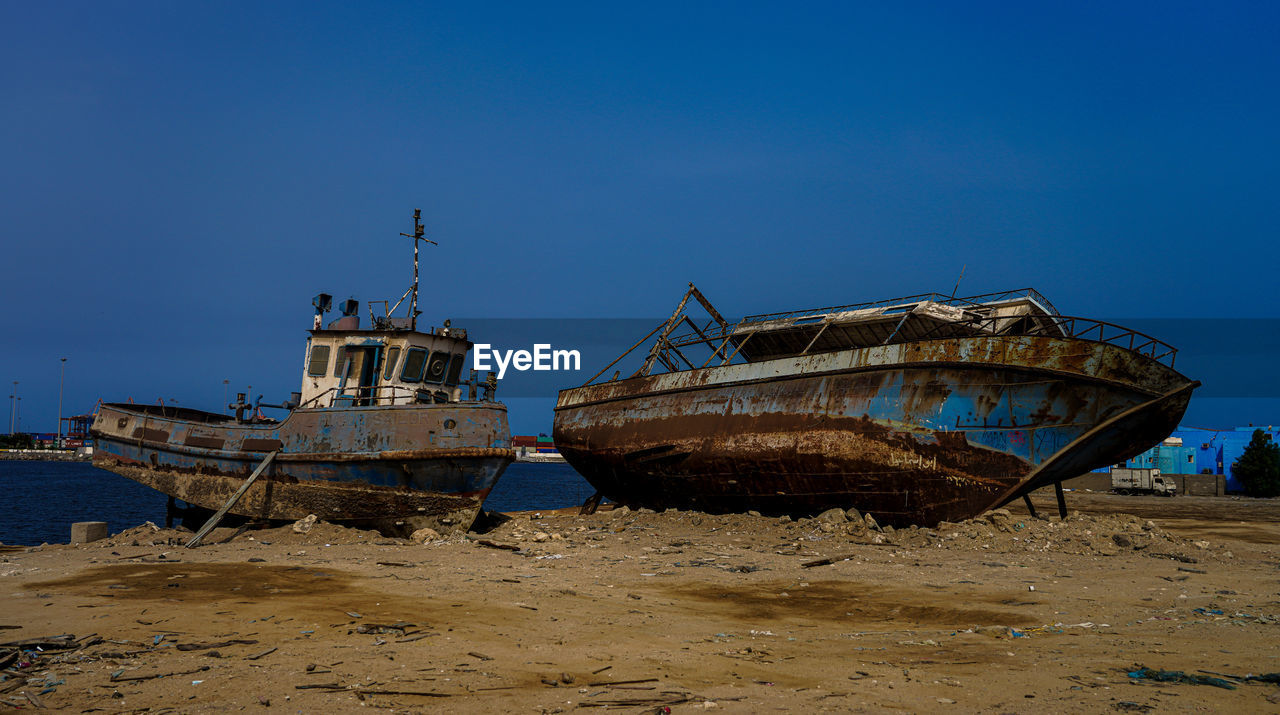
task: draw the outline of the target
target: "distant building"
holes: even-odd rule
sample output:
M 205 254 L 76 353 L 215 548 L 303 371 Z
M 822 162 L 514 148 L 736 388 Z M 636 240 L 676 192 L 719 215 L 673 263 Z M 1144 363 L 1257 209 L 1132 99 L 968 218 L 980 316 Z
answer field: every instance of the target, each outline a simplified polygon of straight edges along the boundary
M 1128 460 L 1124 466 L 1141 468 L 1146 467 L 1159 468 L 1163 474 L 1204 474 L 1225 475 L 1227 492 L 1243 492 L 1243 485 L 1233 472 L 1232 467 L 1251 440 L 1254 431 L 1261 428 L 1272 441 L 1280 439 L 1280 431 L 1273 426 L 1261 427 L 1248 426 L 1225 430 L 1217 430 L 1181 427 L 1159 445 Z
M 544 434 L 536 436 L 513 436 L 512 441 L 513 447 L 519 452 L 523 450 L 528 451 L 536 451 L 557 452 L 552 438 Z
M 89 431 L 93 420 L 93 414 L 87 414 L 61 418 L 66 425 L 64 431 L 63 446 L 69 448 L 77 448 L 92 444 Z
M 30 433 L 33 442 L 37 448 L 52 448 L 56 446 L 57 438 L 57 433 Z
M 512 436 L 512 443 L 517 455 L 517 461 L 528 462 L 559 462 L 564 461 L 558 450 L 555 446 L 552 438 L 544 434 L 536 436 Z

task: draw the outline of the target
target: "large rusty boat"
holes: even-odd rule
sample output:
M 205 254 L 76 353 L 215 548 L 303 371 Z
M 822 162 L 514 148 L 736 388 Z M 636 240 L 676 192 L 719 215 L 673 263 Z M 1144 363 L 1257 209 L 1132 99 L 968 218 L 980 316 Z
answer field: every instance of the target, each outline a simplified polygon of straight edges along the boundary
M 254 519 L 295 520 L 313 514 L 323 520 L 374 527 L 386 533 L 406 534 L 423 527 L 449 530 L 471 526 L 485 498 L 514 457 L 505 405 L 494 400 L 495 378 L 479 381 L 475 373 L 462 377 L 471 344 L 464 329 L 450 327 L 418 329 L 418 245 L 427 239 L 417 210 L 414 215 L 414 247 L 414 283 L 393 307 L 382 301 L 383 315 L 376 315 L 370 302 L 370 327 L 361 329 L 358 302 L 349 299 L 340 305 L 343 316 L 323 325 L 333 299 L 325 293 L 316 297 L 314 323 L 306 344 L 301 390 L 278 406 L 247 402 L 242 392 L 232 406 L 234 416 L 169 405 L 101 404 L 93 422 L 94 465 L 125 476 L 169 495 L 171 510 L 176 499 L 206 511 L 230 505 L 229 512 Z M 261 407 L 285 409 L 280 420 L 264 416 Z M 407 299 L 407 316 L 392 317 Z
M 894 526 L 966 519 L 1053 484 L 1062 510 L 1061 481 L 1133 456 L 1159 442 L 1177 426 L 1197 383 L 1174 370 L 1175 349 L 1159 340 L 1108 322 L 1062 315 L 1041 294 L 1029 289 L 960 298 L 935 294 L 726 320 L 692 283 L 672 316 L 583 386 L 560 391 L 555 414 L 554 441 L 567 461 L 607 498 L 624 505 L 724 512 L 756 510 L 769 514 L 814 514 L 833 507 L 854 507 Z M 633 352 L 639 366 L 629 377 L 595 381 Z M 702 306 L 708 318 L 692 319 L 690 297 Z M 636 350 L 652 339 L 647 354 Z

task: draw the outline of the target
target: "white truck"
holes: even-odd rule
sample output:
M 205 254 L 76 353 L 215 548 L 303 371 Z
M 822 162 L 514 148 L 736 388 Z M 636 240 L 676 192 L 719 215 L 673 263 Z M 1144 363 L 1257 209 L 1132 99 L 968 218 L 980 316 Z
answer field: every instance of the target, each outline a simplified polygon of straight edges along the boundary
M 1119 494 L 1131 495 L 1140 494 L 1167 496 L 1175 496 L 1176 488 L 1173 478 L 1162 476 L 1158 468 L 1124 468 L 1112 467 L 1110 471 L 1112 484 L 1112 491 Z

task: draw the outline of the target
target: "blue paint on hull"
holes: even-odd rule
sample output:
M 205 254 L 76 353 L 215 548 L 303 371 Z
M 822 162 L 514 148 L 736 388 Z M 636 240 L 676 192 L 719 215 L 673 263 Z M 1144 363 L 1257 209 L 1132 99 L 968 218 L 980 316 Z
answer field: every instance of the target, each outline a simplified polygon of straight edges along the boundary
M 504 406 L 495 402 L 426 405 L 354 407 L 296 410 L 279 422 L 239 422 L 214 414 L 154 406 L 103 404 L 94 422 L 95 464 L 206 508 L 216 508 L 226 496 L 227 485 L 247 476 L 271 450 L 278 453 L 260 481 L 273 490 L 247 498 L 243 513 L 271 514 L 273 518 L 299 518 L 313 508 L 313 495 L 295 485 L 322 485 L 326 519 L 342 517 L 343 506 L 334 506 L 334 487 L 348 485 L 353 496 L 349 512 L 366 515 L 384 501 L 390 510 L 455 510 L 468 503 L 477 509 L 513 458 Z M 297 504 L 271 503 L 272 493 L 278 503 L 287 493 Z M 442 499 L 424 501 L 421 495 L 438 495 Z
M 1013 341 L 951 341 L 901 346 L 902 356 L 875 349 L 656 375 L 562 391 L 556 411 L 555 440 L 566 460 L 607 497 L 632 505 L 782 513 L 815 513 L 828 508 L 853 506 L 897 525 L 965 519 L 1036 486 L 1075 476 L 1141 451 L 1176 427 L 1195 383 L 1145 358 L 1109 346 L 1077 341 L 1028 339 Z

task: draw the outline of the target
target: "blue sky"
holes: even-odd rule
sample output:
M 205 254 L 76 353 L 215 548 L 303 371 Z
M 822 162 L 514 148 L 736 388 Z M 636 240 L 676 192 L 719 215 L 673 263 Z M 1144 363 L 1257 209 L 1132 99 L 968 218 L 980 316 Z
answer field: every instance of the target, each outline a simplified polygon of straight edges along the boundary
M 395 300 L 410 282 L 406 231 L 413 207 L 423 207 L 430 236 L 426 317 L 655 317 L 667 314 L 690 279 L 732 316 L 952 288 L 963 267 L 962 294 L 1034 285 L 1066 313 L 1107 318 L 1275 318 L 1276 189 L 1280 163 L 1280 7 L 1273 3 L 1019 3 L 563 4 L 10 2 L 0 5 L 0 209 L 5 317 L 0 384 L 19 380 L 23 429 L 52 430 L 57 411 L 58 357 L 68 357 L 64 413 L 89 411 L 97 399 L 171 400 L 216 410 L 225 378 L 276 400 L 297 388 L 312 294 Z M 1280 400 L 1266 399 L 1195 402 L 1187 422 L 1215 426 L 1274 419 Z M 521 432 L 550 430 L 548 401 L 513 400 L 512 427 Z

